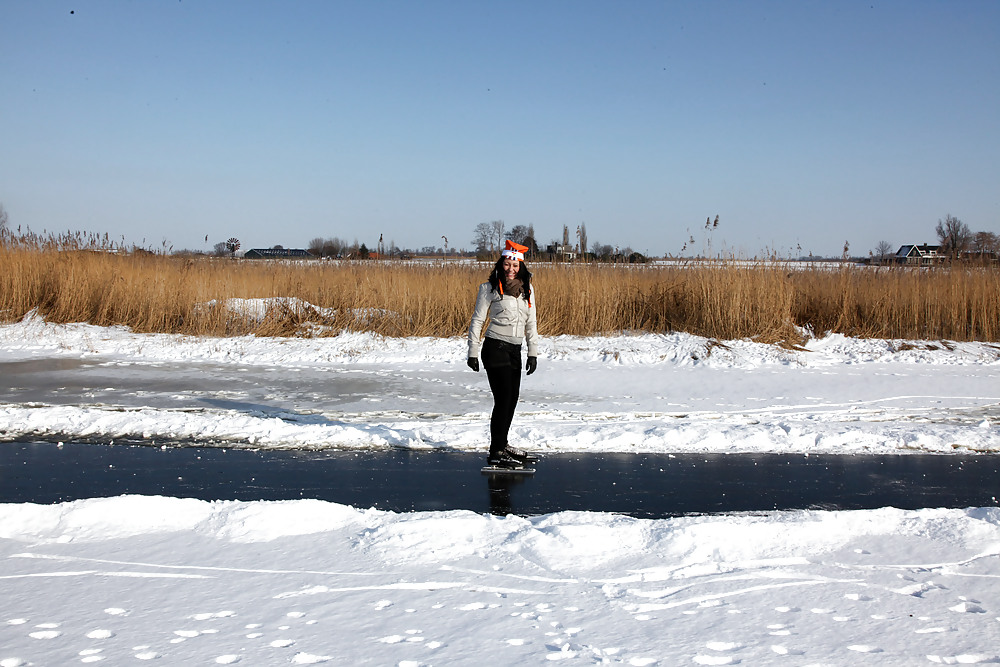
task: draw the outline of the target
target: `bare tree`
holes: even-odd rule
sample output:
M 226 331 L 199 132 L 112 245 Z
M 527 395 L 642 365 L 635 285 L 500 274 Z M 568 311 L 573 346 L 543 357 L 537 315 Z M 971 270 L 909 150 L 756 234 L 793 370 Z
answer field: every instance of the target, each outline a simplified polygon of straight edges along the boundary
M 981 256 L 994 256 L 1000 253 L 1000 237 L 996 234 L 992 232 L 981 232 L 974 233 L 972 241 L 972 248 L 975 253 Z
M 614 249 L 611 245 L 595 242 L 592 246 L 594 255 L 599 259 L 603 261 L 610 261 L 612 258 L 614 253 Z
M 7 212 L 2 203 L 0 203 L 0 232 L 6 229 L 9 223 L 9 217 Z
M 490 223 L 490 228 L 492 232 L 492 238 L 497 240 L 496 248 L 499 249 L 503 247 L 506 230 L 505 224 L 503 220 L 495 220 Z
M 474 232 L 473 243 L 478 253 L 485 253 L 494 250 L 493 241 L 493 234 L 490 223 L 482 222 L 476 226 Z
M 529 224 L 524 244 L 529 248 L 529 252 L 533 255 L 536 255 L 539 251 L 535 232 L 533 224 Z
M 953 258 L 957 258 L 970 248 L 973 236 L 967 225 L 957 218 L 948 214 L 944 220 L 939 220 L 935 230 L 942 247 L 942 252 Z
M 313 239 L 308 243 L 307 248 L 308 251 L 315 256 L 323 256 L 322 250 L 325 242 L 323 238 L 318 237 Z
M 345 241 L 337 238 L 315 238 L 308 243 L 307 249 L 312 255 L 320 257 L 338 257 L 347 245 Z
M 516 225 L 508 232 L 508 237 L 513 241 L 520 244 L 524 244 L 528 236 L 528 227 L 524 225 Z
M 874 254 L 880 264 L 886 263 L 890 257 L 894 254 L 892 245 L 887 241 L 884 240 L 879 242 L 876 246 Z
M 582 255 L 586 255 L 588 248 L 588 239 L 586 227 L 585 223 L 581 223 L 578 229 L 579 250 Z

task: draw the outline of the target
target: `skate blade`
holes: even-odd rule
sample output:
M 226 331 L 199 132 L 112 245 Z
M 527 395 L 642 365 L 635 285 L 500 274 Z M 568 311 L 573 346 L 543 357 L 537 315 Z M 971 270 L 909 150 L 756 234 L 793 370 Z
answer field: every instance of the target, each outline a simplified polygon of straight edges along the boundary
M 514 469 L 492 466 L 486 466 L 481 469 L 481 473 L 495 475 L 532 475 L 536 472 L 534 468 L 518 468 Z

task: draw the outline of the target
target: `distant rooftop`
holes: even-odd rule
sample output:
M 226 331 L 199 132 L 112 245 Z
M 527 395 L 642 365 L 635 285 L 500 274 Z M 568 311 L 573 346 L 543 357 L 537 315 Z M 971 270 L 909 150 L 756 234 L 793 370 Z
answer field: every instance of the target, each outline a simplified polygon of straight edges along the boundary
M 291 258 L 311 258 L 314 256 L 306 250 L 302 249 L 294 249 L 257 248 L 248 250 L 245 254 L 243 258 L 258 259 Z

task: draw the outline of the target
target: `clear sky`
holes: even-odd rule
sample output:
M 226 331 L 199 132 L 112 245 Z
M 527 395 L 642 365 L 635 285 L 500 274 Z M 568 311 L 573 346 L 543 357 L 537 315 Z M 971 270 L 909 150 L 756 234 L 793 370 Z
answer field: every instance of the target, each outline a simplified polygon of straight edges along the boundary
M 204 249 L 235 235 L 244 247 L 304 247 L 317 236 L 376 244 L 380 234 L 404 248 L 443 244 L 470 249 L 476 224 L 502 218 L 508 226 L 533 224 L 540 244 L 561 238 L 563 225 L 586 224 L 589 240 L 657 255 L 687 252 L 840 256 L 845 240 L 855 255 L 865 255 L 879 243 L 934 242 L 937 221 L 952 213 L 975 231 L 1000 232 L 1000 1 L 673 2 L 632 0 L 418 1 L 0 0 L 0 198 L 15 228 L 104 232 L 149 247 Z M 709 237 L 704 220 L 719 215 L 720 225 Z

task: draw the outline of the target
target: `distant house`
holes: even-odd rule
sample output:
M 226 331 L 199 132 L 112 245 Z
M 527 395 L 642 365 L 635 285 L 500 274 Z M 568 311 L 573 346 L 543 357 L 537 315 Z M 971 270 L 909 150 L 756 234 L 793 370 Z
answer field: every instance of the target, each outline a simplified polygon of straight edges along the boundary
M 547 246 L 546 251 L 550 258 L 560 261 L 573 261 L 577 256 L 572 245 L 566 244 L 551 244 Z
M 302 249 L 266 248 L 249 249 L 244 255 L 244 259 L 309 259 L 314 258 L 312 254 L 306 250 Z
M 943 260 L 944 256 L 941 252 L 941 246 L 937 245 L 932 245 L 923 244 L 919 245 L 902 245 L 894 256 L 894 261 L 901 264 L 920 265 L 926 265 L 936 263 Z

